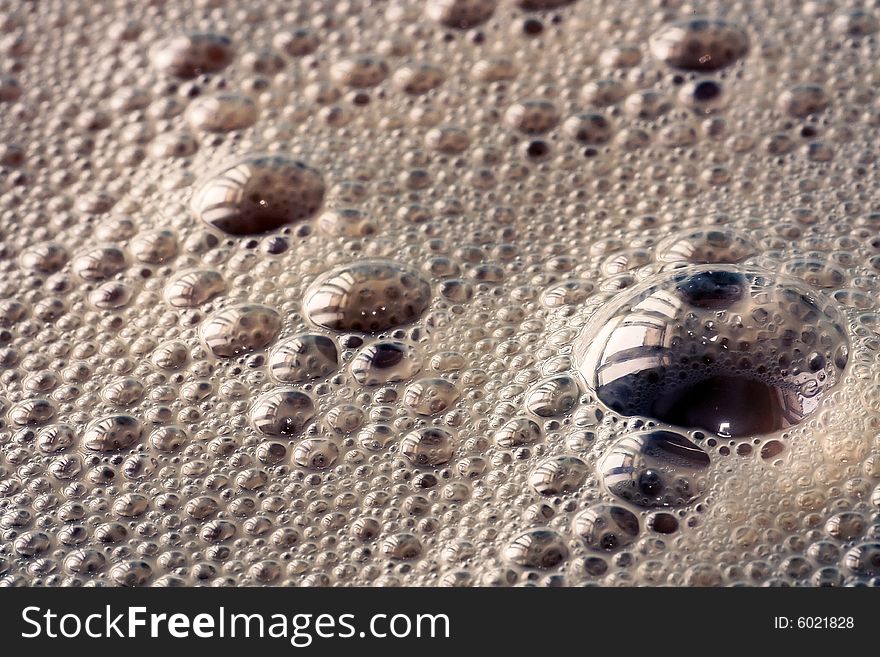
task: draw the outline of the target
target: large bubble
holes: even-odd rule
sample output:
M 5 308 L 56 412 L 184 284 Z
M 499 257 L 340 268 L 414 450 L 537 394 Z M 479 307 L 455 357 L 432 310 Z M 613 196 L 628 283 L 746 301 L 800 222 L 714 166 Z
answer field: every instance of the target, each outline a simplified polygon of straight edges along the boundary
M 575 354 L 579 369 L 598 398 L 618 414 L 645 416 L 674 425 L 709 430 L 722 436 L 737 437 L 767 434 L 796 425 L 818 408 L 821 398 L 840 380 L 848 359 L 848 344 L 843 317 L 834 303 L 800 281 L 755 269 L 721 265 L 701 265 L 663 273 L 619 294 L 587 324 L 576 343 Z
M 373 333 L 412 322 L 419 317 L 431 301 L 431 287 L 417 272 L 395 262 L 386 260 L 364 260 L 332 270 L 319 277 L 305 293 L 304 310 L 309 319 L 317 325 L 333 330 L 359 331 Z
M 325 185 L 320 172 L 303 162 L 281 155 L 251 155 L 207 176 L 195 190 L 191 204 L 193 213 L 207 224 L 228 234 L 239 236 L 262 234 L 311 216 L 320 208 L 324 197 Z

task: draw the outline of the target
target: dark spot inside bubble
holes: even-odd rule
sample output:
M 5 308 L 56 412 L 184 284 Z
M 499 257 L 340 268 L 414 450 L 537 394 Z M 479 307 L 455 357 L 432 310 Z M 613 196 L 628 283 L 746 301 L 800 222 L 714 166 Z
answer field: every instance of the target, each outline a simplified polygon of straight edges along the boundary
M 645 469 L 640 475 L 638 481 L 639 490 L 647 496 L 654 497 L 660 493 L 663 489 L 663 483 L 661 475 L 653 469 Z
M 584 557 L 583 564 L 584 571 L 590 575 L 595 576 L 600 576 L 606 573 L 608 569 L 608 565 L 606 561 L 600 557 Z
M 684 76 L 677 74 L 672 77 L 672 83 L 675 85 L 679 85 L 684 84 L 685 80 Z
M 741 456 L 746 456 L 752 453 L 753 450 L 751 445 L 747 443 L 740 443 L 736 448 L 736 453 Z
M 743 298 L 746 286 L 746 278 L 739 273 L 726 271 L 708 271 L 695 274 L 686 278 L 675 287 L 681 298 L 697 308 L 720 309 L 729 307 Z
M 720 84 L 711 80 L 705 80 L 697 83 L 694 88 L 693 93 L 694 98 L 698 101 L 703 102 L 711 101 L 719 96 L 721 92 Z
M 370 97 L 368 93 L 364 92 L 358 92 L 353 96 L 352 101 L 354 105 L 359 106 L 363 106 L 368 105 L 370 101 Z
M 265 248 L 266 253 L 273 255 L 277 255 L 285 252 L 289 247 L 287 240 L 279 236 L 275 236 L 266 241 Z
M 815 137 L 818 133 L 816 126 L 808 125 L 801 128 L 800 133 L 801 138 L 809 139 Z
M 371 365 L 375 368 L 379 369 L 392 368 L 398 365 L 405 358 L 405 351 L 400 345 L 389 343 L 380 343 L 375 345 L 373 355 L 371 359 Z
M 603 550 L 610 551 L 614 550 L 618 546 L 618 541 L 617 537 L 612 534 L 606 534 L 601 537 L 600 546 Z
M 728 375 L 715 375 L 674 387 L 661 390 L 652 401 L 648 414 L 660 420 L 680 426 L 704 428 L 724 437 L 739 437 L 771 433 L 791 425 L 788 416 L 801 406 L 794 392 L 772 386 L 760 379 Z
M 481 44 L 485 42 L 486 36 L 484 32 L 480 31 L 474 34 L 472 38 L 473 43 L 477 44 Z
M 707 467 L 710 462 L 708 455 L 701 449 L 694 445 L 682 435 L 673 431 L 658 430 L 651 433 L 642 450 L 646 455 L 668 460 L 671 455 L 675 460 L 687 462 L 691 467 Z
M 357 348 L 364 344 L 364 340 L 360 336 L 352 335 L 345 335 L 340 338 L 340 345 L 345 349 L 352 349 Z
M 588 147 L 583 151 L 584 156 L 588 158 L 592 158 L 598 155 L 598 151 L 597 149 L 592 147 Z
M 542 21 L 532 18 L 524 20 L 522 27 L 523 33 L 528 36 L 536 36 L 541 34 L 544 28 Z
M 248 240 L 243 245 L 245 249 L 255 249 L 258 245 L 258 241 L 254 240 Z
M 784 446 L 782 442 L 778 440 L 769 440 L 763 444 L 760 451 L 760 455 L 762 459 L 767 459 L 772 458 L 780 454 L 784 450 Z
M 541 140 L 536 140 L 529 143 L 527 147 L 526 152 L 529 158 L 538 159 L 545 157 L 549 152 L 550 148 L 548 144 Z

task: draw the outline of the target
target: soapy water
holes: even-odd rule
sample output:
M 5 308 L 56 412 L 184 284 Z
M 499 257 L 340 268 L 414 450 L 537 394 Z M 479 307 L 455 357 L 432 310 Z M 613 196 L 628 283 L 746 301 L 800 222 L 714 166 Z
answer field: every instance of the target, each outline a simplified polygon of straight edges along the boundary
M 3 3 L 0 7 L 0 269 L 0 584 L 7 586 L 494 585 L 862 586 L 880 583 L 880 218 L 874 138 L 879 121 L 876 8 L 852 2 L 600 2 L 596 0 L 416 0 L 280 3 L 121 1 L 110 3 Z

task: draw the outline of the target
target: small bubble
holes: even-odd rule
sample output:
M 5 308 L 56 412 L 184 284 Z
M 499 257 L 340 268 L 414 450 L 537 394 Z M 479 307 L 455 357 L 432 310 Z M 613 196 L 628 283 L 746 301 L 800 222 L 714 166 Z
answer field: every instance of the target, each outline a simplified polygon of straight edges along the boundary
M 275 338 L 280 329 L 281 319 L 276 310 L 257 304 L 243 304 L 220 311 L 208 318 L 201 327 L 201 338 L 208 349 L 216 356 L 222 358 L 231 358 L 240 354 L 264 348 Z
M 357 262 L 327 272 L 318 278 L 306 292 L 303 305 L 305 313 L 314 324 L 331 330 L 376 333 L 401 325 L 411 323 L 420 317 L 431 301 L 431 287 L 417 272 L 391 261 L 370 260 Z
M 713 71 L 728 67 L 746 55 L 749 47 L 749 37 L 741 26 L 720 18 L 693 17 L 681 20 L 663 27 L 650 38 L 650 49 L 653 56 L 658 60 L 672 67 L 692 71 Z
M 706 452 L 679 433 L 662 430 L 649 430 L 621 438 L 604 454 L 598 464 L 597 469 L 604 485 L 614 496 L 645 507 L 670 506 L 683 506 L 693 501 L 703 493 L 707 487 L 706 474 L 710 461 Z

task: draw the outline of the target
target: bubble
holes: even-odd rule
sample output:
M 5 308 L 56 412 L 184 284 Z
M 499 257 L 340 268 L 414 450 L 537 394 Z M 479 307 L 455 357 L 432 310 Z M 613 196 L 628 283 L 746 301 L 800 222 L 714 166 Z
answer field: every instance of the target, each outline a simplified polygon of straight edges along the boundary
M 669 236 L 657 244 L 656 251 L 658 262 L 673 263 L 679 262 L 691 264 L 739 263 L 754 255 L 758 250 L 749 238 L 734 231 L 722 228 L 704 228 L 691 231 L 680 232 Z
M 88 281 L 99 281 L 107 279 L 127 268 L 127 261 L 126 254 L 121 249 L 114 246 L 103 246 L 94 248 L 81 253 L 74 258 L 72 264 L 73 271 L 82 279 Z
M 255 429 L 264 435 L 273 436 L 287 436 L 299 434 L 306 423 L 310 421 L 315 415 L 314 401 L 311 396 L 304 392 L 292 389 L 274 390 L 258 398 L 254 403 L 250 414 L 252 423 Z
M 141 421 L 129 415 L 109 415 L 96 420 L 89 425 L 83 435 L 82 443 L 86 449 L 97 452 L 113 452 L 127 449 L 140 442 L 143 434 L 143 425 Z
M 431 302 L 431 287 L 416 271 L 392 261 L 382 260 L 363 260 L 331 270 L 320 276 L 306 291 L 303 305 L 305 314 L 313 324 L 332 330 L 376 333 L 416 321 Z
M 429 416 L 440 413 L 448 409 L 459 398 L 459 393 L 455 385 L 441 378 L 427 378 L 415 382 L 409 385 L 404 394 L 403 403 L 419 415 Z
M 453 457 L 456 446 L 454 436 L 449 432 L 438 427 L 432 427 L 409 432 L 400 442 L 400 453 L 413 464 L 419 466 L 435 466 L 445 464 Z
M 56 424 L 41 429 L 37 435 L 37 444 L 40 451 L 48 454 L 52 454 L 66 451 L 75 445 L 78 440 L 77 434 L 72 427 L 66 424 Z
M 622 100 L 628 95 L 626 86 L 619 80 L 612 78 L 599 78 L 601 79 L 591 81 L 584 86 L 581 92 L 581 98 L 585 104 L 597 107 L 604 107 L 616 104 Z
M 361 407 L 351 404 L 342 404 L 332 408 L 327 412 L 325 422 L 332 431 L 342 435 L 349 434 L 355 431 L 361 427 L 365 418 L 365 414 Z
M 140 234 L 133 239 L 130 246 L 132 254 L 138 261 L 150 264 L 161 264 L 175 257 L 179 251 L 176 236 L 172 231 L 165 229 L 160 230 L 148 231 Z
M 301 57 L 313 53 L 320 45 L 320 38 L 315 32 L 306 27 L 299 27 L 290 31 L 278 33 L 273 39 L 273 45 L 280 50 L 292 57 Z
M 580 279 L 575 279 L 556 284 L 544 290 L 540 297 L 542 305 L 548 308 L 557 308 L 569 305 L 577 305 L 581 304 L 589 298 L 594 290 L 595 286 L 591 281 Z
M 179 427 L 170 425 L 155 429 L 149 436 L 149 441 L 152 447 L 157 451 L 161 453 L 173 453 L 179 450 L 187 441 L 188 437 L 186 431 Z
M 644 507 L 678 507 L 691 503 L 703 493 L 708 485 L 706 472 L 711 460 L 706 452 L 681 434 L 664 430 L 647 430 L 623 437 L 607 450 L 597 465 L 597 471 L 603 484 L 610 493 L 622 499 Z
M 630 545 L 638 538 L 640 531 L 639 521 L 636 515 L 627 509 L 616 505 L 600 504 L 589 508 L 577 515 L 573 522 L 573 533 L 582 540 L 586 546 L 596 550 L 610 552 Z
M 719 81 L 708 78 L 700 78 L 683 86 L 678 95 L 680 101 L 690 109 L 698 113 L 705 114 L 716 112 L 724 108 L 729 100 L 724 87 Z
M 362 237 L 377 233 L 377 225 L 362 210 L 355 208 L 341 208 L 334 210 L 329 210 L 321 214 L 317 220 L 318 228 L 327 235 L 349 237 Z
M 131 377 L 120 377 L 105 386 L 102 392 L 102 395 L 106 401 L 117 406 L 125 407 L 133 404 L 142 399 L 145 393 L 145 389 L 142 383 L 138 379 Z
M 374 424 L 366 427 L 359 432 L 357 437 L 359 445 L 368 451 L 375 452 L 381 451 L 388 447 L 397 437 L 395 430 L 391 427 L 385 424 Z
M 819 258 L 801 257 L 786 262 L 779 268 L 781 273 L 797 277 L 806 281 L 809 285 L 819 288 L 833 289 L 841 287 L 846 282 L 846 277 L 842 270 L 831 263 Z
M 778 105 L 781 111 L 795 118 L 802 118 L 819 113 L 830 105 L 830 97 L 821 85 L 813 84 L 802 84 L 790 88 L 780 95 Z
M 660 511 L 656 511 L 647 516 L 646 521 L 646 528 L 651 531 L 661 534 L 671 534 L 676 532 L 679 527 L 679 523 L 677 519 L 673 514 Z
M 340 61 L 333 65 L 330 70 L 330 77 L 339 84 L 355 88 L 367 88 L 376 86 L 388 76 L 390 69 L 388 63 L 380 56 L 369 54 L 364 54 L 352 58 Z
M 0 76 L 0 102 L 10 102 L 18 100 L 22 93 L 21 86 L 16 78 L 9 76 Z
M 326 469 L 333 466 L 339 458 L 339 447 L 332 441 L 327 439 L 317 438 L 309 438 L 299 443 L 295 448 L 293 458 L 295 463 L 303 467 L 316 470 Z
M 281 342 L 271 352 L 268 362 L 269 369 L 274 379 L 282 383 L 300 383 L 325 377 L 338 368 L 338 350 L 334 341 L 327 337 L 319 334 L 304 333 Z
M 471 77 L 476 81 L 485 83 L 496 82 L 515 79 L 518 73 L 518 68 L 514 61 L 507 57 L 489 57 L 477 61 L 473 66 L 471 70 Z
M 325 186 L 323 178 L 319 171 L 305 163 L 282 155 L 249 155 L 205 177 L 195 190 L 191 203 L 192 211 L 197 218 L 227 234 L 241 236 L 262 234 L 310 217 L 320 208 L 324 198 Z
M 191 127 L 197 130 L 214 133 L 221 133 L 238 130 L 250 127 L 256 122 L 258 115 L 258 109 L 256 103 L 248 97 L 241 94 L 231 93 L 223 93 L 198 98 L 189 105 L 186 111 L 186 118 Z
M 507 560 L 515 565 L 527 568 L 550 569 L 557 567 L 568 558 L 569 551 L 561 535 L 550 529 L 537 528 L 523 532 L 510 541 L 503 552 Z
M 213 73 L 223 70 L 234 60 L 235 52 L 231 39 L 225 35 L 210 33 L 192 33 L 173 37 L 156 45 L 150 52 L 150 58 L 154 67 L 162 73 L 185 79 L 194 78 L 204 73 Z
M 448 125 L 432 128 L 426 133 L 425 140 L 426 146 L 431 149 L 446 154 L 455 154 L 460 153 L 466 150 L 470 144 L 470 139 L 467 132 L 460 127 Z
M 394 559 L 403 560 L 410 560 L 418 558 L 422 554 L 423 548 L 422 544 L 416 536 L 407 532 L 401 532 L 387 538 L 382 545 L 382 551 L 385 555 Z
M 64 570 L 71 574 L 78 574 L 93 575 L 98 573 L 105 569 L 107 561 L 103 554 L 97 550 L 89 548 L 75 549 L 65 556 L 63 563 Z
M 534 421 L 530 419 L 520 417 L 508 421 L 495 433 L 494 438 L 495 443 L 499 446 L 506 449 L 528 445 L 540 441 L 543 437 L 543 433 L 540 426 Z
M 207 348 L 218 358 L 231 358 L 240 354 L 264 348 L 273 341 L 280 329 L 281 319 L 277 312 L 269 307 L 257 304 L 242 304 L 217 312 L 206 320 L 201 329 L 201 338 Z
M 230 539 L 236 534 L 237 528 L 234 523 L 224 520 L 217 519 L 210 521 L 203 526 L 199 533 L 200 538 L 206 543 L 213 544 L 221 543 Z
M 834 16 L 831 22 L 831 28 L 835 33 L 849 37 L 858 38 L 866 36 L 875 33 L 880 25 L 876 16 L 869 12 L 861 9 L 854 9 L 856 10 L 843 11 Z
M 158 368 L 171 371 L 180 369 L 187 362 L 188 356 L 188 351 L 186 347 L 183 343 L 176 341 L 169 341 L 157 346 L 152 355 L 152 361 Z
M 880 543 L 874 542 L 866 542 L 857 545 L 849 550 L 843 557 L 843 564 L 848 571 L 854 575 L 865 577 L 877 577 L 880 573 Z
M 422 95 L 440 86 L 445 81 L 445 74 L 441 68 L 433 64 L 425 62 L 416 62 L 405 66 L 397 70 L 392 77 L 394 85 L 406 94 L 415 95 Z
M 658 60 L 674 68 L 692 71 L 713 71 L 725 68 L 730 66 L 745 56 L 749 48 L 749 37 L 741 26 L 721 18 L 692 17 L 669 24 L 661 28 L 649 40 L 651 54 Z
M 797 281 L 758 270 L 716 265 L 709 267 L 703 265 L 662 274 L 618 295 L 583 331 L 575 347 L 579 369 L 596 395 L 611 409 L 625 415 L 643 415 L 678 426 L 710 430 L 722 436 L 738 437 L 767 434 L 795 425 L 815 411 L 823 394 L 839 381 L 848 359 L 848 343 L 841 314 L 831 301 Z
M 464 30 L 472 28 L 485 22 L 491 17 L 497 7 L 497 0 L 429 0 L 425 6 L 425 13 L 431 19 L 438 22 L 447 27 Z
M 226 291 L 226 283 L 221 274 L 215 270 L 207 269 L 194 269 L 177 275 L 171 279 L 165 289 L 164 294 L 165 300 L 172 306 L 183 308 L 194 308 L 204 304 L 211 299 Z
M 529 484 L 536 492 L 542 495 L 558 495 L 576 490 L 583 484 L 588 472 L 588 465 L 582 460 L 574 456 L 562 455 L 544 460 L 535 467 L 529 475 Z
M 602 144 L 608 142 L 613 134 L 613 128 L 609 119 L 602 114 L 593 112 L 585 112 L 570 117 L 563 122 L 562 131 L 567 137 L 580 143 L 589 144 Z
M 50 400 L 37 398 L 23 401 L 12 406 L 7 412 L 7 417 L 14 425 L 21 426 L 33 426 L 45 424 L 49 422 L 55 417 L 57 410 L 55 406 Z
M 579 387 L 575 378 L 567 375 L 561 375 L 556 377 L 542 381 L 526 393 L 525 400 L 525 406 L 528 411 L 540 417 L 554 417 L 562 415 L 569 411 L 576 403 L 580 393 Z
M 351 372 L 355 380 L 360 384 L 366 386 L 373 386 L 404 381 L 411 378 L 419 371 L 421 366 L 418 361 L 417 355 L 413 347 L 405 343 L 397 341 L 380 341 L 367 346 L 356 355 L 351 364 Z
M 516 0 L 517 6 L 526 11 L 540 11 L 559 8 L 573 3 L 576 0 Z
M 623 104 L 626 114 L 632 118 L 646 120 L 653 120 L 665 114 L 671 109 L 672 105 L 668 98 L 663 93 L 652 90 L 646 90 L 634 93 L 627 96 Z M 621 137 L 628 138 L 628 133 L 620 133 Z
M 507 125 L 512 128 L 529 135 L 544 133 L 556 126 L 560 119 L 558 111 L 553 103 L 547 100 L 539 99 L 528 99 L 516 103 L 510 106 L 504 115 L 504 120 Z

